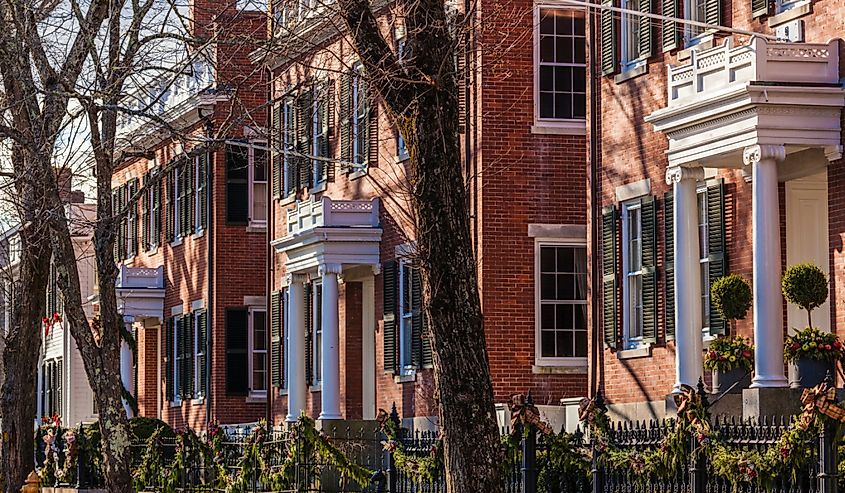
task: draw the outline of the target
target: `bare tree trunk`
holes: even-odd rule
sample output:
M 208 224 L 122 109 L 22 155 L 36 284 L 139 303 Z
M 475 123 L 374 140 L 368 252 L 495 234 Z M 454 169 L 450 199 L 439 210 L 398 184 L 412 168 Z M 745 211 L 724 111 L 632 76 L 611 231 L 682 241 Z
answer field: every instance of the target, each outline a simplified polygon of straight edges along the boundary
M 37 366 L 41 349 L 41 320 L 44 315 L 46 288 L 49 272 L 50 249 L 45 229 L 40 226 L 43 209 L 40 197 L 39 175 L 33 173 L 26 176 L 18 176 L 16 187 L 20 202 L 21 216 L 20 236 L 22 245 L 16 291 L 18 295 L 12 308 L 12 320 L 2 357 L 6 373 L 0 400 L 0 412 L 3 428 L 2 453 L 6 493 L 19 492 L 28 473 L 34 469 L 34 438 L 33 429 L 36 416 L 36 380 Z M 13 151 L 13 159 L 26 160 L 24 153 L 17 149 Z
M 401 0 L 397 3 L 405 15 L 409 59 L 400 62 L 381 34 L 368 0 L 339 0 L 348 36 L 365 66 L 372 84 L 377 89 L 405 138 L 410 160 L 410 194 L 416 229 L 417 256 L 425 287 L 424 302 L 434 356 L 434 371 L 441 432 L 443 437 L 447 488 L 454 493 L 504 492 L 500 468 L 501 453 L 478 286 L 477 266 L 472 247 L 468 200 L 462 168 L 458 127 L 458 90 L 454 63 L 455 45 L 443 0 Z

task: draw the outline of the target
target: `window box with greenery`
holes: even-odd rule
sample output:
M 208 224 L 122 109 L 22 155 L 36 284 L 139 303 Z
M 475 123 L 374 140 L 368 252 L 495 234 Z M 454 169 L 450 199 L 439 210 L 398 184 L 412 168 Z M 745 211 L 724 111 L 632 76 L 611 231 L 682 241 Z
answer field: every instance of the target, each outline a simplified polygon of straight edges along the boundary
M 824 332 L 812 325 L 811 311 L 827 301 L 829 284 L 826 274 L 817 266 L 810 264 L 797 264 L 787 269 L 782 279 L 782 289 L 785 299 L 807 311 L 809 325 L 803 330 L 796 330 L 795 334 L 785 338 L 784 358 L 795 365 L 795 377 L 791 383 L 792 388 L 811 388 L 821 383 L 829 372 L 833 375 L 836 368 L 836 362 L 843 357 L 843 344 L 835 334 Z

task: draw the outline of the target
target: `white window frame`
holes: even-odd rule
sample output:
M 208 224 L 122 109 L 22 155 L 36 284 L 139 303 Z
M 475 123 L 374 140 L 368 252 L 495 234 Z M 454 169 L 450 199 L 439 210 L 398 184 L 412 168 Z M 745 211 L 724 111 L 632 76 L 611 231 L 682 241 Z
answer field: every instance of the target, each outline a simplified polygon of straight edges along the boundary
M 322 362 L 322 338 L 323 334 L 322 319 L 322 280 L 313 281 L 312 298 L 312 349 L 310 357 L 312 358 L 312 380 L 311 384 L 315 387 L 321 386 L 323 373 Z
M 534 284 L 535 358 L 535 365 L 544 367 L 553 366 L 586 368 L 588 364 L 588 357 L 542 357 L 542 326 L 541 313 L 542 309 L 541 290 L 541 247 L 562 247 L 587 248 L 586 238 L 541 238 L 535 238 L 534 249 Z M 572 300 L 571 305 L 587 305 L 586 296 L 582 303 Z M 585 275 L 587 271 L 587 265 L 585 265 Z M 587 333 L 589 338 L 589 326 Z
M 160 206 L 156 209 L 155 202 L 155 198 L 156 186 L 160 190 L 161 183 L 154 180 L 155 176 L 152 172 L 149 178 L 153 180 L 153 183 L 148 183 L 146 193 L 148 204 L 148 215 L 146 223 L 144 226 L 147 230 L 148 241 L 143 245 L 144 251 L 149 252 L 156 250 L 157 244 L 157 240 L 160 236 L 160 232 L 156 231 L 156 220 L 161 211 L 160 210 Z
M 293 107 L 293 100 L 289 99 L 285 99 L 282 104 L 282 139 L 283 161 L 282 165 L 283 187 L 282 196 L 289 196 L 288 191 L 292 191 L 291 194 L 296 193 L 291 184 L 292 178 L 288 172 L 291 162 L 292 154 L 295 150 L 293 144 L 292 134 L 293 130 L 291 119 L 291 111 Z
M 413 361 L 413 319 L 414 313 L 420 307 L 409 306 L 405 306 L 405 289 L 408 289 L 409 302 L 413 297 L 411 281 L 406 274 L 406 270 L 410 273 L 413 268 L 410 261 L 401 257 L 398 264 L 399 273 L 399 364 L 402 375 L 413 375 L 416 370 Z
M 553 127 L 563 131 L 560 133 L 584 134 L 586 130 L 586 110 L 585 118 L 563 119 L 540 118 L 540 11 L 546 9 L 569 10 L 581 13 L 585 18 L 586 24 L 586 13 L 583 8 L 564 6 L 557 4 L 544 3 L 535 4 L 533 14 L 533 89 L 534 126 L 539 127 Z M 587 56 L 585 52 L 585 72 L 587 65 Z M 573 63 L 572 66 L 580 66 L 582 65 Z
M 256 195 L 255 190 L 255 185 L 263 183 L 265 188 L 264 193 L 265 199 L 268 183 L 267 179 L 269 162 L 269 149 L 264 141 L 255 141 L 248 144 L 248 190 L 249 222 L 250 226 L 265 226 L 267 223 L 267 218 L 269 206 L 265 200 L 265 204 L 264 219 L 255 219 L 255 199 Z M 265 154 L 265 171 L 264 180 L 257 180 L 255 172 L 255 154 L 256 150 L 262 150 Z
M 686 47 L 691 47 L 700 43 L 705 37 L 709 36 L 710 32 L 701 27 L 685 24 L 684 31 L 684 42 Z M 684 19 L 697 22 L 704 22 L 707 20 L 699 17 L 696 4 L 706 0 L 683 0 Z M 702 16 L 706 16 L 705 12 Z
M 266 397 L 267 393 L 267 375 L 269 371 L 269 352 L 267 346 L 266 336 L 267 326 L 267 314 L 266 307 L 248 307 L 248 384 L 250 397 Z M 255 349 L 255 314 L 260 312 L 264 314 L 265 325 L 263 330 L 265 331 L 264 350 Z M 264 367 L 264 380 L 261 384 L 266 388 L 262 389 L 255 389 L 256 383 L 254 379 L 254 358 L 255 354 L 263 354 L 265 362 Z
M 362 107 L 366 109 L 366 105 L 361 105 L 360 96 L 360 86 L 362 75 L 363 66 L 359 62 L 354 65 L 352 69 L 352 82 L 351 86 L 352 94 L 351 123 L 352 157 L 353 163 L 357 165 L 362 169 L 368 165 L 369 151 L 367 142 L 363 142 L 361 138 L 364 133 L 364 126 L 368 125 L 366 112 Z
M 629 12 L 622 12 L 620 15 L 620 52 L 621 72 L 624 73 L 642 66 L 646 62 L 639 55 L 638 43 L 639 41 L 639 16 Z M 638 0 L 621 0 L 624 8 L 631 10 L 637 10 L 630 4 L 637 4 Z
M 810 0 L 776 0 L 776 4 L 775 13 L 778 14 L 788 11 L 799 6 L 805 5 L 810 3 Z
M 632 349 L 644 346 L 643 337 L 642 317 L 637 333 L 631 325 L 631 303 L 630 298 L 631 294 L 630 279 L 636 277 L 642 278 L 643 274 L 642 263 L 642 227 L 641 204 L 639 198 L 622 204 L 622 255 L 623 265 L 622 272 L 623 294 L 623 341 L 624 349 Z M 630 271 L 630 249 L 631 233 L 628 226 L 629 215 L 636 210 L 640 219 L 638 223 L 639 230 L 638 235 L 640 243 L 640 271 Z M 639 306 L 642 307 L 642 286 L 639 291 Z
M 201 218 L 202 197 L 199 192 L 200 188 L 200 163 L 202 156 L 197 154 L 193 159 L 193 171 L 192 175 L 194 180 L 193 187 L 194 192 L 193 197 L 194 205 L 193 203 L 194 214 L 193 223 L 195 226 L 195 234 L 199 235 L 202 233 L 203 229 Z M 206 173 L 208 173 L 208 164 L 206 168 Z M 207 187 L 206 189 L 206 195 L 208 192 Z
M 702 331 L 703 337 L 708 338 L 711 336 L 709 324 L 710 294 L 710 289 L 711 282 L 709 278 L 709 224 L 707 218 L 708 209 L 707 198 L 707 189 L 706 185 L 702 185 L 697 188 L 697 209 L 699 240 L 699 258 L 702 288 L 701 299 L 702 323 Z M 702 246 L 705 248 L 702 253 Z
M 171 243 L 178 243 L 182 236 L 180 216 L 180 183 L 181 177 L 184 172 L 184 166 L 178 165 L 173 169 L 172 178 L 173 176 L 173 182 L 170 187 L 171 195 L 169 198 L 172 204 L 173 210 L 173 238 Z
M 181 384 L 179 376 L 179 370 L 183 360 L 179 355 L 180 351 L 181 338 L 179 337 L 178 326 L 178 318 L 182 316 L 182 314 L 172 316 L 173 345 L 172 349 L 173 367 L 172 366 L 173 373 L 171 376 L 173 380 L 173 393 L 171 403 L 174 405 L 179 405 L 182 401 L 180 393 L 181 388 Z
M 322 121 L 320 113 L 320 97 L 327 96 L 325 88 L 322 84 L 314 87 L 312 94 L 311 140 L 311 147 L 310 151 L 313 157 L 311 165 L 312 183 L 312 189 L 318 189 L 324 186 L 327 181 L 327 171 L 328 162 L 317 158 L 327 158 L 330 156 L 321 156 L 321 142 L 329 139 L 327 122 Z
M 194 353 L 193 357 L 194 381 L 194 387 L 195 391 L 194 395 L 195 399 L 203 399 L 206 395 L 199 390 L 203 387 L 201 379 L 202 373 L 201 371 L 200 358 L 204 356 L 206 348 L 199 345 L 200 337 L 199 315 L 202 311 L 195 311 L 191 318 L 193 327 Z M 208 337 L 208 333 L 206 333 L 206 337 Z

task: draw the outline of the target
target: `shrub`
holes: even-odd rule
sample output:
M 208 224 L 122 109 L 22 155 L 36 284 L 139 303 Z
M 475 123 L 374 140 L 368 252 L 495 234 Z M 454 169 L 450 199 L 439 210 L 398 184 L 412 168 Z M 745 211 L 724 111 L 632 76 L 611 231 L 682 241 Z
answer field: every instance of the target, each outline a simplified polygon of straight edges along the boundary
M 793 265 L 787 269 L 782 278 L 782 292 L 787 301 L 796 305 L 807 311 L 808 317 L 808 327 L 813 327 L 811 316 L 812 310 L 823 304 L 827 300 L 829 285 L 827 277 L 821 269 L 813 264 L 806 263 Z
M 752 300 L 752 290 L 748 283 L 742 276 L 735 274 L 731 274 L 718 279 L 711 285 L 711 301 L 722 316 L 724 318 L 729 321 L 743 319 L 751 306 Z

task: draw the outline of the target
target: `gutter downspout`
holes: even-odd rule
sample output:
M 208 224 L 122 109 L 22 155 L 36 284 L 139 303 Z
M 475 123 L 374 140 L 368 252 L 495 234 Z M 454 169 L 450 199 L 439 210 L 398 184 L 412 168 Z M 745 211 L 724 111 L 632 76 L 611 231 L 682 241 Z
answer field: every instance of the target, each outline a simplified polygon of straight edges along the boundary
M 275 177 L 271 176 L 268 185 L 265 189 L 267 209 L 267 226 L 265 234 L 266 260 L 267 266 L 265 270 L 266 274 L 265 309 L 267 314 L 271 313 L 272 307 L 270 307 L 273 282 L 275 276 L 273 258 L 269 238 L 274 226 L 274 216 L 276 203 L 273 197 L 272 182 Z M 271 428 L 275 424 L 272 420 L 272 411 L 273 391 L 271 374 L 272 363 L 272 349 L 268 353 L 268 370 L 265 374 L 266 384 L 265 421 Z M 272 86 L 272 73 L 268 68 L 267 73 L 267 101 L 273 101 Z M 273 129 L 272 117 L 273 105 L 270 104 L 266 120 L 268 124 L 265 128 Z M 266 348 L 271 348 L 272 344 L 270 330 L 265 330 Z M 267 140 L 270 144 L 270 151 L 272 152 L 273 141 L 272 136 Z M 271 174 L 278 171 L 270 165 Z M 271 324 L 269 317 L 265 317 L 265 323 Z M 267 161 L 272 163 L 272 157 Z
M 589 166 L 590 178 L 590 214 L 591 226 L 590 230 L 591 260 L 591 282 L 590 299 L 592 315 L 591 320 L 591 326 L 593 335 L 591 357 L 592 355 L 589 396 L 594 397 L 599 390 L 603 390 L 603 340 L 600 336 L 598 318 L 599 313 L 598 292 L 600 281 L 598 264 L 599 254 L 597 231 L 600 231 L 599 222 L 599 191 L 598 184 L 599 174 L 598 170 L 599 152 L 598 145 L 600 101 L 600 81 L 598 77 L 597 50 L 597 38 L 596 22 L 597 10 L 591 5 L 588 9 L 590 36 L 589 54 L 590 62 L 590 137 L 589 142 L 590 162 Z
M 209 155 L 206 177 L 206 207 L 208 216 L 206 228 L 207 246 L 207 300 L 206 315 L 207 319 L 206 348 L 205 397 L 206 407 L 206 424 L 211 423 L 214 416 L 212 402 L 213 397 L 212 384 L 212 368 L 214 368 L 213 345 L 215 321 L 214 302 L 214 291 L 213 284 L 215 268 L 214 261 L 214 250 L 216 243 L 214 239 L 214 226 L 216 219 L 215 209 L 211 207 L 212 202 L 209 198 L 214 196 L 213 180 L 216 163 L 216 152 L 212 153 L 206 150 Z M 206 122 L 206 135 L 210 138 L 214 129 L 213 113 Z

